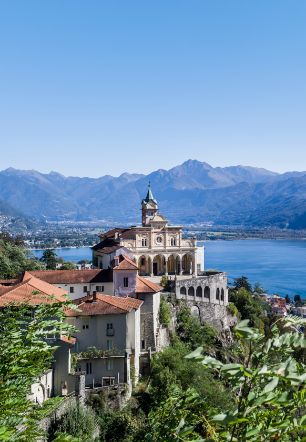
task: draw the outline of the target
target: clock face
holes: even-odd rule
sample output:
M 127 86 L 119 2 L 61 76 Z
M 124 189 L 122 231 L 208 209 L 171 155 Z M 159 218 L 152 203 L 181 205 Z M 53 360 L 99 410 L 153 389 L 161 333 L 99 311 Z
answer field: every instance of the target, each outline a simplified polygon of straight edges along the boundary
M 162 236 L 157 236 L 156 239 L 156 243 L 160 244 L 164 241 L 163 240 Z

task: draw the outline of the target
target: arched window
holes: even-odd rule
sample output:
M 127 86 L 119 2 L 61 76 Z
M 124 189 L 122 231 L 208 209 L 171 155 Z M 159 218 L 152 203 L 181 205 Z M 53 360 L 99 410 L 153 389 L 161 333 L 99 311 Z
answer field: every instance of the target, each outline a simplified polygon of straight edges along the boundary
M 221 292 L 221 301 L 224 301 L 224 290 L 222 287 Z
M 190 288 L 189 286 L 188 292 L 188 296 L 194 296 L 195 292 L 194 289 L 195 288 L 191 286 Z
M 221 289 L 217 288 L 216 293 L 216 299 L 219 300 L 220 298 L 220 290 Z
M 186 289 L 184 286 L 180 288 L 180 294 L 185 295 L 186 295 Z
M 171 237 L 171 238 L 170 242 L 171 246 L 176 246 L 176 238 L 175 237 Z
M 204 298 L 208 299 L 209 301 L 210 299 L 210 289 L 207 285 L 204 290 Z
M 200 286 L 198 286 L 196 290 L 196 296 L 198 297 L 202 297 L 202 287 Z
M 146 238 L 142 238 L 142 247 L 147 247 L 147 239 Z

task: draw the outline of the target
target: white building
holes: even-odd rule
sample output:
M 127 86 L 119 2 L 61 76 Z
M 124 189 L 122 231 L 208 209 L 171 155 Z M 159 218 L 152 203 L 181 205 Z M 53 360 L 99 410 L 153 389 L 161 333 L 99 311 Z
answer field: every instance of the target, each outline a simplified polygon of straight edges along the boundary
M 204 247 L 198 247 L 196 239 L 184 239 L 181 226 L 170 225 L 165 217 L 158 212 L 158 205 L 149 186 L 147 194 L 141 205 L 142 215 L 142 226 L 132 226 L 128 228 L 116 228 L 104 233 L 100 235 L 101 242 L 93 247 L 93 262 L 95 267 L 106 269 L 117 254 L 122 254 L 128 255 L 134 259 L 139 269 L 140 275 L 145 276 L 176 275 L 197 275 L 204 271 Z

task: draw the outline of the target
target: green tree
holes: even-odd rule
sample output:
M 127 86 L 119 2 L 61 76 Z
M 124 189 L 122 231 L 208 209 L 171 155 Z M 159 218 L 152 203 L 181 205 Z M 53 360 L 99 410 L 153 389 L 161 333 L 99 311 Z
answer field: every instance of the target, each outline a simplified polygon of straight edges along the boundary
M 42 268 L 41 263 L 32 257 L 25 247 L 24 243 L 19 237 L 15 238 L 7 234 L 0 234 L 0 278 L 4 279 L 9 278 L 13 278 L 17 277 L 20 273 L 26 270 L 37 270 Z
M 244 288 L 241 288 L 237 290 L 230 290 L 229 295 L 229 301 L 235 305 L 239 312 L 242 320 L 246 319 L 250 320 L 251 325 L 256 325 L 259 327 L 263 326 L 264 313 L 265 311 L 262 302 L 251 294 L 251 293 Z
M 171 309 L 170 305 L 165 299 L 161 298 L 160 302 L 159 319 L 161 324 L 165 326 L 169 326 L 171 322 Z
M 238 290 L 242 288 L 248 291 L 248 292 L 252 292 L 252 287 L 247 277 L 246 276 L 242 276 L 239 278 L 235 278 L 233 284 L 233 288 L 234 290 Z
M 294 296 L 294 301 L 296 306 L 299 307 L 297 306 L 302 306 L 303 304 L 301 298 L 302 297 L 298 294 Z
M 44 250 L 43 254 L 40 260 L 45 264 L 47 270 L 55 270 L 56 268 L 57 260 L 58 258 L 54 250 L 52 249 L 48 249 Z
M 74 263 L 73 262 L 65 261 L 64 261 L 59 268 L 59 270 L 72 270 L 76 269 L 76 267 Z
M 31 384 L 50 367 L 55 349 L 46 338 L 65 334 L 69 335 L 74 329 L 63 321 L 64 317 L 63 307 L 72 305 L 66 303 L 55 303 L 51 304 L 42 304 L 34 308 L 28 305 L 12 305 L 0 310 L 0 392 L 0 440 L 19 441 L 35 441 L 39 433 L 34 411 L 37 406 L 27 399 Z
M 63 435 L 67 435 L 83 442 L 91 442 L 94 440 L 94 436 L 98 427 L 98 420 L 96 414 L 90 407 L 86 407 L 77 405 L 76 406 L 70 407 L 62 417 L 55 423 L 49 436 L 50 440 L 54 440 L 54 436 L 57 437 L 55 440 L 63 440 Z

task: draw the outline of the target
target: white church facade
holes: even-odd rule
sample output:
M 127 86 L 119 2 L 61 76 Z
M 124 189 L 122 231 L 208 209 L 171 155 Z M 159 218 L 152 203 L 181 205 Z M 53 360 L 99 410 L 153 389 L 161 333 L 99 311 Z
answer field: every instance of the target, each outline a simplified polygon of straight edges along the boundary
M 156 200 L 149 185 L 146 197 L 142 201 L 141 205 L 142 215 L 142 224 L 139 226 L 134 226 L 124 229 L 113 229 L 100 235 L 101 242 L 93 247 L 93 262 L 95 267 L 102 269 L 108 268 L 114 257 L 123 252 L 133 258 L 138 267 L 140 275 L 149 277 L 166 275 L 187 276 L 198 276 L 202 274 L 204 270 L 204 247 L 198 247 L 196 239 L 184 239 L 181 226 L 170 225 L 165 217 L 158 212 L 158 205 Z

